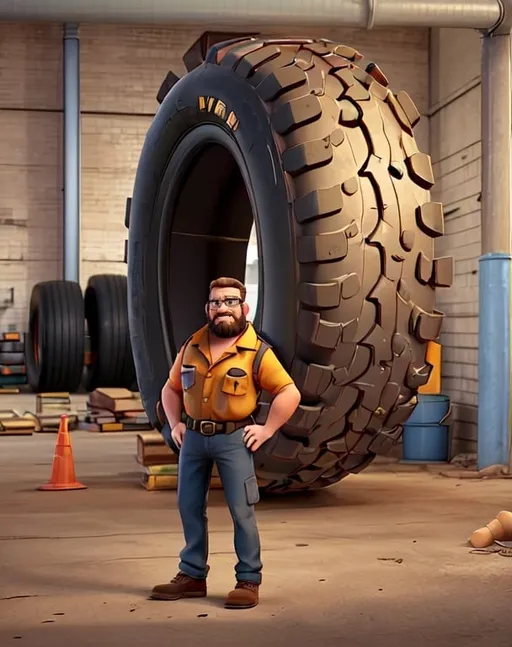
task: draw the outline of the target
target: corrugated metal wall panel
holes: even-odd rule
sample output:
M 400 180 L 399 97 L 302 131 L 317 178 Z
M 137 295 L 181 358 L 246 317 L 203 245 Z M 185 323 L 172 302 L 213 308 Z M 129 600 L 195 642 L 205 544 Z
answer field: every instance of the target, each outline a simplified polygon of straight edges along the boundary
M 453 451 L 476 451 L 477 426 L 478 358 L 478 259 L 481 253 L 481 214 L 480 203 L 481 181 L 481 140 L 480 35 L 475 31 L 442 29 L 433 31 L 431 39 L 431 76 L 432 106 L 437 107 L 430 121 L 431 151 L 436 181 L 433 198 L 444 203 L 446 215 L 445 226 L 446 235 L 437 241 L 437 256 L 452 255 L 455 261 L 453 287 L 439 291 L 438 306 L 447 316 L 441 339 L 443 346 L 443 391 L 451 397 L 454 415 L 453 434 Z

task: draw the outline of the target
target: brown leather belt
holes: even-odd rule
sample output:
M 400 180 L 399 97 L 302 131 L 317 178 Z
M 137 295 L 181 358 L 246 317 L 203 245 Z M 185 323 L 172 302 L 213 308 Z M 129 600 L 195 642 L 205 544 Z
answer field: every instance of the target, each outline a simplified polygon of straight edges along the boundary
M 229 421 L 223 422 L 207 420 L 195 420 L 186 415 L 185 422 L 187 428 L 200 433 L 205 436 L 212 436 L 218 434 L 230 434 L 239 429 L 247 425 L 254 424 L 254 420 L 250 417 L 239 421 Z

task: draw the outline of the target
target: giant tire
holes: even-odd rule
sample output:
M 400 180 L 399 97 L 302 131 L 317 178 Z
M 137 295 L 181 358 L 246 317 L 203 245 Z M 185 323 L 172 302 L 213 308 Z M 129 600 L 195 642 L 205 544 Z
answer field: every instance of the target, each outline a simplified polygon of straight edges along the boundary
M 387 453 L 401 436 L 403 423 L 415 408 L 417 388 L 427 382 L 431 368 L 426 362 L 426 343 L 439 337 L 443 314 L 435 310 L 435 287 L 451 285 L 452 259 L 434 259 L 434 238 L 443 234 L 443 205 L 430 202 L 428 191 L 434 183 L 429 155 L 419 152 L 412 131 L 420 115 L 406 93 L 392 94 L 378 66 L 358 67 L 361 56 L 351 48 L 326 41 L 249 39 L 212 46 L 205 63 L 182 78 L 167 94 L 147 134 L 139 162 L 131 205 L 128 250 L 128 301 L 131 337 L 140 390 L 149 417 L 156 423 L 155 407 L 172 359 L 185 338 L 204 323 L 204 305 L 208 281 L 221 274 L 244 278 L 245 252 L 254 212 L 259 244 L 260 270 L 257 328 L 267 338 L 302 392 L 302 401 L 291 421 L 255 455 L 257 474 L 265 490 L 278 492 L 324 487 L 366 467 L 378 453 Z M 263 420 L 268 403 L 264 397 L 259 420 Z
M 84 353 L 84 307 L 82 290 L 77 282 L 56 280 L 38 283 L 33 287 L 29 308 L 29 324 L 25 344 L 25 359 L 28 383 L 35 392 L 78 391 L 82 380 Z
M 129 335 L 127 305 L 127 284 L 126 277 L 122 275 L 106 274 L 90 276 L 85 292 L 84 299 L 85 314 L 90 342 L 92 361 L 86 365 L 84 383 L 87 392 L 100 387 L 115 387 L 131 389 L 137 383 Z

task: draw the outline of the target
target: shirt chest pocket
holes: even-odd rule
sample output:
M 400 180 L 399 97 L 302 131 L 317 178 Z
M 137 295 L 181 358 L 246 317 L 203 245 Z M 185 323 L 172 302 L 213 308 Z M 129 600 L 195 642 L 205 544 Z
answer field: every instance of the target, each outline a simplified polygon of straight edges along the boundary
M 182 365 L 181 372 L 181 380 L 182 388 L 186 391 L 190 389 L 195 385 L 196 379 L 196 367 L 191 365 Z
M 231 396 L 242 396 L 247 394 L 249 387 L 249 378 L 247 374 L 243 369 L 237 368 L 231 368 L 226 374 L 223 379 L 221 390 L 224 393 Z

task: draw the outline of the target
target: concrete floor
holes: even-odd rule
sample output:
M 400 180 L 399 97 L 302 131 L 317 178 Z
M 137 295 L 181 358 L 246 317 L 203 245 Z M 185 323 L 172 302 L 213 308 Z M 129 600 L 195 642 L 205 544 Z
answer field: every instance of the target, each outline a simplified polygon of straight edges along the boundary
M 317 493 L 261 501 L 257 510 L 263 545 L 264 575 L 260 606 L 243 612 L 222 609 L 222 599 L 233 584 L 232 525 L 220 491 L 210 495 L 211 570 L 208 599 L 160 603 L 146 599 L 149 588 L 174 576 L 182 539 L 175 492 L 146 492 L 138 483 L 134 433 L 101 435 L 78 431 L 71 433 L 77 477 L 89 486 L 86 491 L 40 492 L 35 487 L 49 479 L 55 435 L 0 438 L 0 646 L 5 647 L 17 639 L 26 647 L 123 647 L 176 645 L 178 640 L 189 646 L 301 646 L 306 645 L 388 647 L 444 645 L 511 647 L 512 560 L 497 554 L 473 555 L 465 542 L 472 531 L 491 520 L 501 509 L 512 509 L 510 480 L 465 481 L 440 477 L 433 471 L 380 464 L 333 487 Z M 1 398 L 0 408 L 33 408 L 33 397 Z

